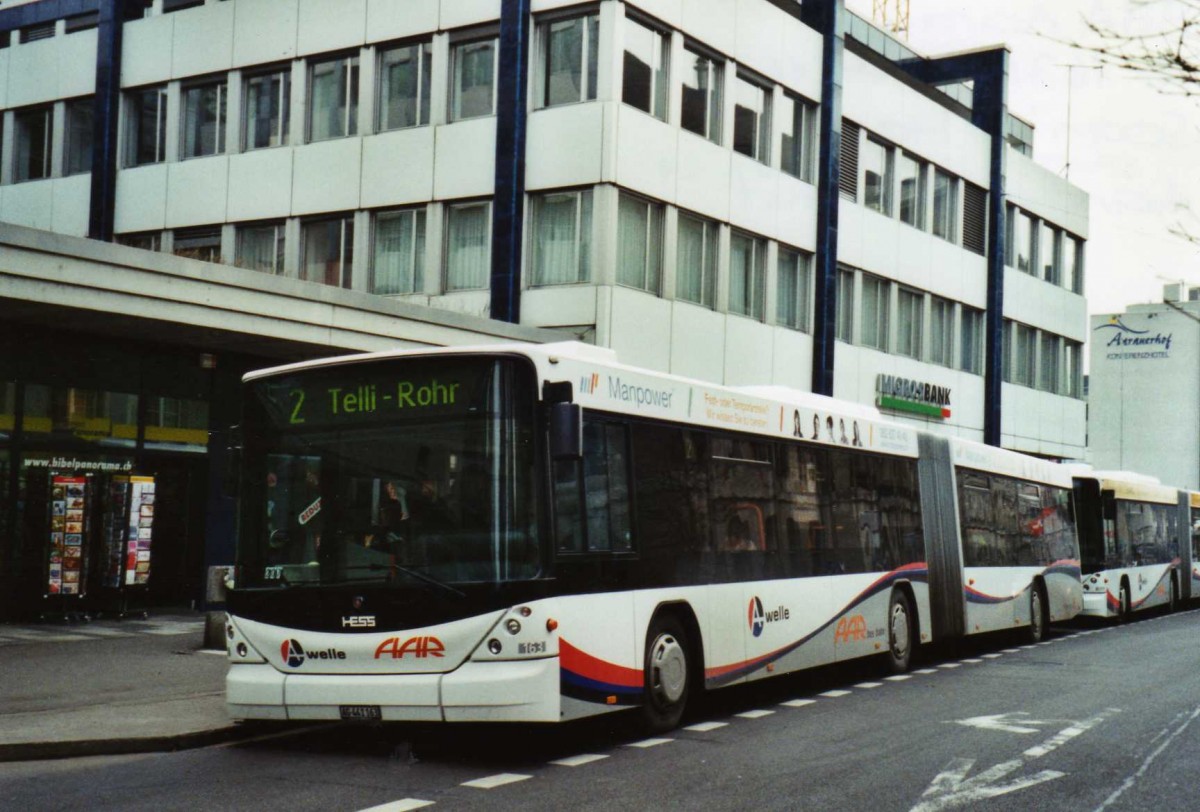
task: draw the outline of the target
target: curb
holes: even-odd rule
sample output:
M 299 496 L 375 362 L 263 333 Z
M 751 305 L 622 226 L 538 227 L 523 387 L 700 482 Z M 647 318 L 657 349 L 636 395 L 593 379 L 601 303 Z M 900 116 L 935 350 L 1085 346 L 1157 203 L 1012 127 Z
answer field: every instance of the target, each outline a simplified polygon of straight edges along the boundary
M 231 725 L 225 727 L 176 735 L 50 742 L 37 742 L 10 744 L 0 744 L 0 763 L 7 762 L 59 759 L 93 756 L 168 752 L 199 748 L 258 736 L 264 733 L 264 729 L 255 726 Z

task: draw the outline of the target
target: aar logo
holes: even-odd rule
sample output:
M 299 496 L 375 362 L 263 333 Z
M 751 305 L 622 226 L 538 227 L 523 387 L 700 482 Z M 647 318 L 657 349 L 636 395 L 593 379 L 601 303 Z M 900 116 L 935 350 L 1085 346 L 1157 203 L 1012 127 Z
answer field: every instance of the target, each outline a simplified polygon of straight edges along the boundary
M 748 618 L 749 626 L 753 636 L 758 637 L 762 634 L 766 624 L 790 619 L 790 610 L 782 605 L 770 611 L 764 611 L 764 607 L 759 597 L 755 596 L 750 599 L 748 610 Z
M 382 658 L 401 659 L 410 654 L 419 660 L 429 657 L 440 658 L 444 656 L 445 647 L 438 637 L 430 636 L 415 636 L 401 642 L 398 637 L 390 637 L 380 643 L 375 652 L 374 659 L 378 660 Z

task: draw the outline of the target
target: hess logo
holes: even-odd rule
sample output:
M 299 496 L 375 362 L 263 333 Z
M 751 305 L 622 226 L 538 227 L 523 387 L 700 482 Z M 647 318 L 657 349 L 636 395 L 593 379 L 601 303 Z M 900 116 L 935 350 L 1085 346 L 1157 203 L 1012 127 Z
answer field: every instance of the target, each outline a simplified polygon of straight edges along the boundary
M 755 596 L 750 599 L 748 610 L 748 621 L 753 636 L 757 637 L 761 635 L 767 623 L 783 621 L 790 618 L 790 611 L 783 605 L 766 612 L 759 597 Z
M 372 615 L 353 615 L 351 616 L 343 616 L 341 619 L 341 624 L 343 628 L 374 628 L 376 625 L 376 618 Z
M 419 659 L 430 657 L 443 658 L 445 649 L 443 644 L 437 637 L 429 636 L 415 636 L 401 642 L 399 637 L 388 638 L 378 645 L 374 655 L 375 660 L 383 658 L 401 659 L 410 654 Z
M 298 668 L 307 660 L 345 660 L 347 655 L 344 651 L 331 648 L 319 651 L 312 651 L 306 652 L 297 640 L 292 639 L 284 641 L 281 645 L 281 658 L 289 668 Z

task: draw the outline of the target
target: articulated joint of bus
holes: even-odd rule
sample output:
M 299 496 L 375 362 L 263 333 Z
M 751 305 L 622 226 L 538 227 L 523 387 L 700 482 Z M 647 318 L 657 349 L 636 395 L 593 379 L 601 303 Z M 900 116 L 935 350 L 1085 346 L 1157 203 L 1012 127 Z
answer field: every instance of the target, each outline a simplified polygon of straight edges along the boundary
M 421 629 L 343 633 L 318 633 L 285 628 L 229 616 L 226 628 L 230 669 L 226 680 L 228 713 L 235 719 L 307 720 L 361 719 L 379 721 L 502 721 L 547 722 L 561 719 L 557 622 L 549 601 L 540 601 Z

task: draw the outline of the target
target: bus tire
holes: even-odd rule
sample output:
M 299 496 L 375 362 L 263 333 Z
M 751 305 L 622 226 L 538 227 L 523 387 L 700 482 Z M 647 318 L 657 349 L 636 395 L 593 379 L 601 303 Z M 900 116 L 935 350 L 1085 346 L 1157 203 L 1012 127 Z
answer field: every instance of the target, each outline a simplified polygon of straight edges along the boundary
M 1120 589 L 1119 612 L 1117 619 L 1117 623 L 1126 623 L 1131 619 L 1132 613 L 1132 606 L 1129 583 L 1123 580 Z
M 651 732 L 665 732 L 678 726 L 686 707 L 689 691 L 690 666 L 687 636 L 680 622 L 672 615 L 657 615 L 651 624 L 646 639 L 644 674 L 645 701 L 643 707 L 646 728 Z
M 1032 586 L 1030 604 L 1031 619 L 1028 636 L 1031 643 L 1040 643 L 1045 637 L 1048 624 L 1048 613 L 1047 602 L 1044 590 L 1040 583 L 1036 582 Z
M 1168 613 L 1175 613 L 1179 607 L 1179 592 L 1178 581 L 1176 573 L 1172 572 L 1170 579 L 1170 592 L 1169 603 L 1167 609 Z
M 901 589 L 893 589 L 889 603 L 888 618 L 888 649 L 886 657 L 888 670 L 895 675 L 907 672 L 910 666 L 913 652 L 914 628 L 914 619 L 911 604 L 906 592 Z

